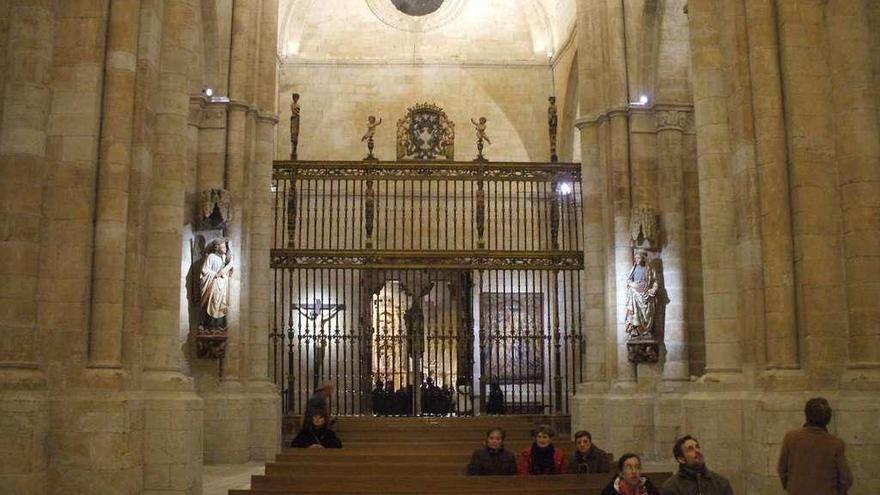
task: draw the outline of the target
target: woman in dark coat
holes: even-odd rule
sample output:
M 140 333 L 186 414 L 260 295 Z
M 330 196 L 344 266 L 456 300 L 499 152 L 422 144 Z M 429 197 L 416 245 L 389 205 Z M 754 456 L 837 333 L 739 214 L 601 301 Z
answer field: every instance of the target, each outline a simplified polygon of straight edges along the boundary
M 513 475 L 517 474 L 516 458 L 512 453 L 504 450 L 503 442 L 506 435 L 503 429 L 499 428 L 492 428 L 486 432 L 486 443 L 484 447 L 475 450 L 467 467 L 467 475 Z
M 618 464 L 619 472 L 609 483 L 603 490 L 601 495 L 660 495 L 660 493 L 646 477 L 641 476 L 641 466 L 640 459 L 636 454 L 628 453 L 620 457 Z
M 295 448 L 342 448 L 341 442 L 333 431 L 327 428 L 327 416 L 323 412 L 319 412 L 311 416 L 311 421 L 304 425 L 298 434 L 291 443 L 291 446 Z

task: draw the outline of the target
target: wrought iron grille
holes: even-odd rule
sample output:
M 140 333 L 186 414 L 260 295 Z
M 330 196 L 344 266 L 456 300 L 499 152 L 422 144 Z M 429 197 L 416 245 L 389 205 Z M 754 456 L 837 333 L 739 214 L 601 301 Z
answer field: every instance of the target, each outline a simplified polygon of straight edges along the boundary
M 468 415 L 483 413 L 552 413 L 568 411 L 568 398 L 582 377 L 584 339 L 581 329 L 581 184 L 578 164 L 447 162 L 296 162 L 276 162 L 273 179 L 275 219 L 271 265 L 274 273 L 273 314 L 270 354 L 274 379 L 282 394 L 284 413 L 300 413 L 311 392 L 320 382 L 331 381 L 337 386 L 330 405 L 335 414 Z

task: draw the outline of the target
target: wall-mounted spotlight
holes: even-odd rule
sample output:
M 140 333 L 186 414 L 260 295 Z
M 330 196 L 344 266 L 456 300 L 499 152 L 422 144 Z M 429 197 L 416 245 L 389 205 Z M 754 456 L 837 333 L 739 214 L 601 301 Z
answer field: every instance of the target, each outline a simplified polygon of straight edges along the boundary
M 637 101 L 630 102 L 630 105 L 640 106 L 644 106 L 648 104 L 649 100 L 648 96 L 644 94 L 643 94 L 641 95 L 640 95 Z
M 203 96 L 210 102 L 215 103 L 229 103 L 229 98 L 225 96 L 219 96 L 215 95 L 215 90 L 209 86 L 205 86 L 202 91 Z

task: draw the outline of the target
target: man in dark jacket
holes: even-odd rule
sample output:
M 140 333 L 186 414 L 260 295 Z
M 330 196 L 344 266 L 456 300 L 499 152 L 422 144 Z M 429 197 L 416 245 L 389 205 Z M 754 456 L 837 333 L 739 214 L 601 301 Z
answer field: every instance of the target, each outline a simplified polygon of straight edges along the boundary
M 673 453 L 679 465 L 679 471 L 668 479 L 661 488 L 661 494 L 666 495 L 733 495 L 734 493 L 728 480 L 717 473 L 711 471 L 706 467 L 703 455 L 698 441 L 689 434 L 675 441 L 673 448 Z
M 582 430 L 575 433 L 576 450 L 572 456 L 569 464 L 572 473 L 577 474 L 600 473 L 606 473 L 610 471 L 610 465 L 607 453 L 603 450 L 592 444 L 591 434 L 586 430 Z
M 802 428 L 787 432 L 783 441 L 777 468 L 783 487 L 789 495 L 845 495 L 854 482 L 844 453 L 845 445 L 843 441 L 832 435 L 826 430 L 832 416 L 832 410 L 827 400 L 823 398 L 811 398 L 805 405 L 806 424 Z
M 467 467 L 467 475 L 513 475 L 517 474 L 517 470 L 516 459 L 513 453 L 504 450 L 503 442 L 506 435 L 503 429 L 499 428 L 492 428 L 487 433 L 485 446 L 474 451 L 471 459 Z

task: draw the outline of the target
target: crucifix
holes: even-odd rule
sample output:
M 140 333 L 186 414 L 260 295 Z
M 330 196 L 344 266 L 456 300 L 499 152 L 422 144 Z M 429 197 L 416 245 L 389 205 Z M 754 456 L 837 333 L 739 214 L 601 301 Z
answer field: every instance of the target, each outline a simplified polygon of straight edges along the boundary
M 320 299 L 316 298 L 313 303 L 291 303 L 290 307 L 313 324 L 314 331 L 313 337 L 316 341 L 313 365 L 313 376 L 314 384 L 318 385 L 323 369 L 323 363 L 327 342 L 324 330 L 325 325 L 338 315 L 337 314 L 347 308 L 344 304 L 326 304 Z

